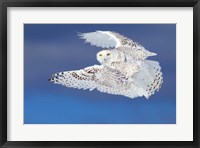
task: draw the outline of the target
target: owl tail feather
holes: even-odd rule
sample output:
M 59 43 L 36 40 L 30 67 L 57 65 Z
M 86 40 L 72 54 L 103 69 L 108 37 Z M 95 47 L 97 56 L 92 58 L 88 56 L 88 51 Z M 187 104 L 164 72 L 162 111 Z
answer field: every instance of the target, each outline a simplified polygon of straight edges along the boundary
M 140 89 L 139 90 L 140 95 L 142 95 L 146 97 L 147 99 L 157 91 L 159 91 L 163 82 L 163 78 L 161 70 L 161 67 L 159 66 L 159 62 L 155 61 L 147 60 L 145 60 L 143 64 L 144 64 L 143 68 L 137 73 L 135 75 L 135 80 L 139 86 Z

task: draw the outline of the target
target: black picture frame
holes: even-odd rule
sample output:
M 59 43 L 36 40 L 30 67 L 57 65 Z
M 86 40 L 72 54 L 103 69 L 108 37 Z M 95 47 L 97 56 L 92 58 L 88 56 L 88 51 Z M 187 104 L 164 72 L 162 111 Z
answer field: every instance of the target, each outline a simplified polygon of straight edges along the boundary
M 143 147 L 171 147 L 169 148 L 178 147 L 191 148 L 200 147 L 199 127 L 200 113 L 200 105 L 198 89 L 199 89 L 199 77 L 200 71 L 199 64 L 200 58 L 199 54 L 200 46 L 200 4 L 199 0 L 94 0 L 32 0 L 1 0 L 0 5 L 0 13 L 1 11 L 0 20 L 1 20 L 0 27 L 1 31 L 0 42 L 0 50 L 1 48 L 0 57 L 0 107 L 0 146 L 3 148 L 7 148 L 14 147 L 18 148 L 25 147 L 67 147 Z M 60 141 L 62 142 L 54 141 L 7 141 L 7 8 L 9 7 L 193 7 L 193 128 L 193 141 L 114 141 Z

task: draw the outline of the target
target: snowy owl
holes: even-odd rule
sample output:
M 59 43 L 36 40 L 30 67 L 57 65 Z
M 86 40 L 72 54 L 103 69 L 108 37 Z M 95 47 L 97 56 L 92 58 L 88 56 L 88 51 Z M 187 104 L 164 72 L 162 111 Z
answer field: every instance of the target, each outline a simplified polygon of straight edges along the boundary
M 158 61 L 147 60 L 148 57 L 158 55 L 154 53 L 147 50 L 141 45 L 126 37 L 115 32 L 109 31 L 98 31 L 94 32 L 78 34 L 80 38 L 86 40 L 84 41 L 93 45 L 104 48 L 95 55 L 100 65 L 90 66 L 80 70 L 76 70 L 61 72 L 53 74 L 49 80 L 55 84 L 60 84 L 64 86 L 73 88 L 82 89 L 89 89 L 90 91 L 95 89 L 101 92 L 116 95 L 122 95 L 131 98 L 141 97 L 143 96 L 147 98 L 147 99 L 157 91 L 160 89 L 163 82 L 162 72 Z

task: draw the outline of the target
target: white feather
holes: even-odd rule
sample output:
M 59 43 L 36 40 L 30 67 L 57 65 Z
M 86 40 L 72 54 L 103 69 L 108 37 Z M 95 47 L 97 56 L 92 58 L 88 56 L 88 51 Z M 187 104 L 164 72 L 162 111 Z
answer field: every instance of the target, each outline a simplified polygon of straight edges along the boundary
M 92 45 L 99 47 L 105 48 L 116 47 L 119 43 L 119 41 L 115 38 L 114 38 L 111 36 L 110 36 L 109 32 L 108 32 L 96 31 L 98 32 L 82 33 L 77 34 L 79 35 L 81 39 L 85 39 L 86 42 L 91 44 Z

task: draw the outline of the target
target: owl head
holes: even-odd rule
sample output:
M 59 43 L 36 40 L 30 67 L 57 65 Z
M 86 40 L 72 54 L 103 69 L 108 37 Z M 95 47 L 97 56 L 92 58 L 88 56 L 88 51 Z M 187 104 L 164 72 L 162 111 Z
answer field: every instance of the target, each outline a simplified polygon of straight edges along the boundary
M 98 52 L 96 56 L 98 61 L 103 65 L 109 64 L 110 63 L 112 58 L 112 54 L 111 50 L 103 50 L 99 52 Z

